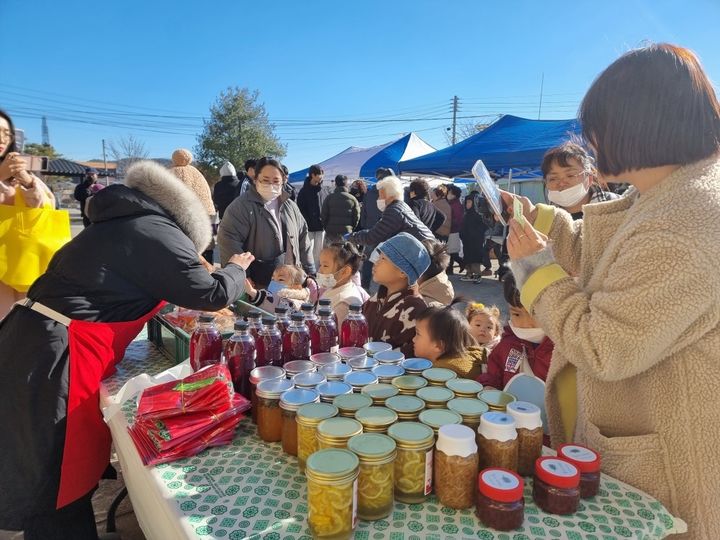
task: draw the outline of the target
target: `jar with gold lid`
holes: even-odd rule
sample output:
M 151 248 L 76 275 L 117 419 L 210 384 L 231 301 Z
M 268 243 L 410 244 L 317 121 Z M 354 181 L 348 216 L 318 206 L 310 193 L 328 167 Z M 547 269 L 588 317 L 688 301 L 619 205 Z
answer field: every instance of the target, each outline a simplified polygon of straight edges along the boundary
M 483 414 L 489 411 L 488 405 L 478 399 L 462 398 L 456 398 L 449 401 L 447 405 L 448 409 L 458 413 L 463 419 L 463 424 L 470 428 L 475 432 L 480 424 L 480 419 Z
M 398 421 L 398 416 L 396 412 L 384 407 L 369 406 L 358 410 L 355 415 L 355 419 L 362 424 L 364 433 L 386 433 L 389 427 Z
M 397 456 L 395 462 L 395 484 L 394 495 L 396 500 L 408 504 L 416 504 L 424 502 L 432 490 L 433 478 L 433 451 L 435 439 L 432 429 L 423 424 L 415 422 L 401 422 L 391 426 L 388 430 L 388 436 L 394 439 L 397 445 Z
M 457 378 L 457 373 L 449 369 L 443 368 L 430 368 L 422 372 L 422 376 L 427 380 L 431 386 L 445 386 L 448 381 Z
M 339 411 L 339 416 L 350 418 L 354 418 L 357 411 L 366 407 L 372 406 L 372 399 L 368 396 L 364 394 L 356 394 L 352 393 L 350 394 L 345 394 L 337 396 L 333 401 L 333 405 L 337 407 Z
M 417 421 L 420 412 L 425 409 L 425 403 L 423 400 L 413 396 L 398 395 L 387 399 L 385 403 L 386 407 L 396 412 L 398 416 L 398 421 Z
M 333 417 L 320 422 L 317 427 L 317 440 L 319 449 L 332 448 L 346 448 L 348 440 L 352 437 L 363 432 L 362 424 L 355 419 L 339 417 Z
M 409 395 L 413 396 L 416 395 L 417 390 L 428 385 L 428 381 L 423 377 L 416 375 L 404 375 L 394 378 L 391 382 L 392 385 L 398 388 L 400 395 Z
M 374 406 L 384 406 L 386 399 L 398 395 L 399 391 L 396 387 L 391 384 L 377 383 L 362 387 L 361 394 L 371 397 Z
M 438 386 L 428 386 L 418 390 L 415 396 L 425 401 L 427 409 L 442 409 L 447 408 L 447 403 L 455 397 L 454 393 L 447 388 Z
M 394 489 L 394 464 L 396 457 L 396 442 L 391 438 L 385 435 L 373 433 L 365 433 L 353 437 L 348 442 L 348 449 L 357 455 L 360 461 L 357 496 L 358 506 L 358 518 L 365 520 L 372 521 L 386 518 L 391 512 L 394 505 L 393 493 Z
M 316 431 L 318 424 L 322 421 L 329 418 L 336 417 L 338 413 L 338 409 L 333 405 L 325 403 L 312 403 L 301 406 L 298 410 L 296 416 L 297 428 L 298 450 L 297 454 L 298 460 L 298 466 L 302 472 L 305 468 L 305 463 L 308 457 L 318 450 Z

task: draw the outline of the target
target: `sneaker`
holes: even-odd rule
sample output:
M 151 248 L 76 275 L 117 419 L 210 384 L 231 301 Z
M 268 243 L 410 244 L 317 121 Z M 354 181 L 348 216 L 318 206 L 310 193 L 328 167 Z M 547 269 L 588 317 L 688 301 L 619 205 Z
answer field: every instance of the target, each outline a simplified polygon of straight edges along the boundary
M 460 281 L 469 282 L 475 281 L 477 279 L 477 275 L 475 274 L 471 274 L 473 275 L 466 275 L 461 277 L 460 280 Z

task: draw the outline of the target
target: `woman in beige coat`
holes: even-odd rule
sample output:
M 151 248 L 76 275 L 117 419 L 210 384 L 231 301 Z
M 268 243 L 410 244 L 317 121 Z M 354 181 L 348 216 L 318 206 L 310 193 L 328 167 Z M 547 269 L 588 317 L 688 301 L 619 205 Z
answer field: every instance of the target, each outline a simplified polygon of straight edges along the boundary
M 623 199 L 584 206 L 584 220 L 574 222 L 566 211 L 524 200 L 525 222 L 511 221 L 508 249 L 524 303 L 556 345 L 547 380 L 547 404 L 553 444 L 574 440 L 596 449 L 602 455 L 603 471 L 656 497 L 673 513 L 689 523 L 686 538 L 719 540 L 720 534 L 720 380 L 720 104 L 694 53 L 672 45 L 654 45 L 625 54 L 598 77 L 583 100 L 580 113 L 584 136 L 596 152 L 598 169 L 606 181 L 627 181 L 634 187 Z M 513 196 L 504 193 L 507 204 Z

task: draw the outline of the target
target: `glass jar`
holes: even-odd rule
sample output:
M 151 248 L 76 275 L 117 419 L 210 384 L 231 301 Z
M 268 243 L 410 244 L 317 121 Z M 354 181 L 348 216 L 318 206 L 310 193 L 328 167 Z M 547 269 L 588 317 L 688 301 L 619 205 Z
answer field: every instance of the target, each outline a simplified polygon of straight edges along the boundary
M 445 386 L 448 381 L 457 378 L 457 373 L 449 369 L 441 368 L 431 368 L 423 371 L 422 375 L 428 382 L 430 386 Z
M 474 432 L 479 428 L 481 416 L 489 410 L 486 404 L 477 399 L 463 398 L 454 398 L 447 403 L 447 408 L 461 415 L 463 420 L 463 424 L 471 428 Z
M 313 354 L 335 352 L 339 349 L 338 340 L 338 331 L 333 313 L 331 309 L 322 307 L 318 311 L 319 317 L 314 326 L 311 332 L 311 350 Z
M 372 373 L 376 375 L 380 383 L 391 384 L 392 380 L 397 377 L 404 375 L 404 369 L 398 365 L 390 364 L 380 364 L 372 369 Z
M 291 314 L 291 324 L 283 337 L 283 362 L 287 363 L 294 360 L 308 360 L 311 354 L 310 341 L 310 333 L 307 326 L 305 316 L 301 313 L 296 313 Z
M 449 401 L 455 397 L 453 392 L 446 388 L 437 386 L 428 386 L 418 390 L 415 396 L 425 401 L 427 409 L 445 409 Z
M 384 407 L 369 406 L 358 410 L 355 415 L 355 419 L 362 424 L 364 433 L 386 433 L 390 426 L 398 421 L 398 415 L 393 411 Z
M 425 409 L 425 403 L 423 400 L 413 396 L 407 396 L 400 395 L 386 399 L 385 406 L 397 413 L 399 421 L 418 421 L 419 413 Z
M 508 404 L 516 400 L 515 396 L 504 391 L 489 389 L 491 390 L 485 390 L 478 393 L 477 398 L 479 399 L 488 405 L 490 411 L 506 412 L 506 408 Z
M 432 429 L 420 423 L 414 422 L 403 422 L 392 425 L 388 430 L 388 436 L 394 439 L 397 445 L 397 455 L 395 463 L 395 480 L 394 495 L 396 500 L 408 504 L 416 504 L 424 502 L 432 490 L 433 480 L 433 458 L 434 436 Z
M 428 381 L 421 376 L 413 375 L 406 375 L 394 378 L 391 382 L 392 385 L 398 388 L 400 395 L 404 395 L 415 396 L 417 391 L 418 390 L 428 385 Z
M 256 356 L 256 351 L 254 338 L 250 335 L 248 323 L 242 320 L 237 320 L 234 325 L 234 334 L 227 341 L 224 347 L 224 357 L 232 377 L 234 390 L 248 399 L 251 399 L 250 376 L 251 371 L 255 368 Z
M 329 540 L 345 540 L 351 538 L 357 524 L 357 480 L 359 472 L 359 458 L 350 451 L 337 449 L 328 449 L 317 452 L 308 457 L 306 469 L 308 505 L 308 524 L 313 538 Z
M 478 475 L 478 489 L 476 510 L 479 520 L 486 526 L 501 531 L 511 531 L 522 526 L 524 519 L 524 483 L 522 478 L 513 472 L 502 469 L 485 469 Z
M 400 365 L 404 368 L 407 375 L 413 375 L 420 376 L 424 370 L 432 368 L 432 363 L 429 359 L 421 358 L 407 358 L 402 361 Z
M 561 445 L 558 449 L 557 457 L 566 461 L 574 465 L 580 472 L 580 494 L 581 498 L 586 499 L 596 496 L 599 490 L 600 484 L 600 470 L 601 464 L 599 454 L 587 447 L 574 444 Z
M 215 319 L 213 315 L 201 314 L 198 321 L 198 325 L 191 335 L 189 346 L 190 364 L 194 371 L 197 371 L 204 367 L 215 364 L 221 363 L 223 351 L 222 337 L 214 322 Z
M 368 323 L 362 313 L 362 304 L 351 304 L 346 318 L 341 325 L 340 338 L 340 347 L 363 347 L 368 341 Z
M 339 362 L 335 363 L 329 364 L 320 368 L 319 372 L 326 376 L 328 381 L 342 381 L 346 375 L 352 371 L 352 368 L 346 364 Z
M 351 360 L 357 358 L 368 358 L 365 349 L 361 346 L 350 346 L 348 347 L 341 347 L 338 351 L 339 356 L 343 362 L 347 363 Z
M 301 306 L 301 310 L 300 312 L 303 316 L 304 321 L 309 334 L 313 329 L 318 319 L 313 303 L 302 303 Z M 308 355 L 304 358 L 309 358 L 309 353 Z M 291 317 L 291 324 L 292 322 L 292 315 Z
M 480 469 L 493 468 L 500 468 L 517 472 L 519 446 L 515 420 L 508 414 L 494 411 L 482 414 L 480 425 L 477 431 L 477 443 L 480 459 Z
M 536 505 L 546 513 L 562 515 L 574 514 L 579 506 L 580 495 L 579 485 L 580 481 L 580 474 L 577 468 L 569 462 L 552 457 L 541 457 L 536 461 L 533 485 L 533 499 Z
M 363 346 L 368 356 L 373 357 L 375 354 L 383 352 L 392 350 L 392 346 L 384 342 L 369 342 Z
M 362 387 L 361 394 L 371 397 L 374 406 L 384 406 L 386 399 L 398 395 L 399 391 L 396 387 L 390 384 L 377 383 Z
M 256 309 L 252 309 L 246 314 L 246 319 L 248 323 L 250 333 L 257 342 L 258 337 L 261 330 L 263 326 L 262 317 L 262 313 Z
M 258 332 L 256 340 L 257 360 L 256 362 L 258 366 L 272 365 L 282 367 L 283 363 L 282 344 L 283 339 L 281 333 L 278 329 L 275 317 L 262 317 L 262 327 Z
M 315 363 L 314 365 L 311 361 L 305 360 L 296 360 L 294 361 L 286 362 L 283 367 L 285 369 L 287 378 L 292 379 L 296 375 L 301 373 L 312 372 L 316 371 Z
M 327 365 L 336 363 L 340 362 L 340 356 L 334 353 L 319 353 L 311 355 L 310 360 L 316 367 L 318 370 Z
M 520 476 L 531 476 L 534 472 L 535 461 L 542 455 L 542 451 L 544 434 L 540 408 L 531 403 L 518 401 L 507 404 L 507 413 L 514 418 L 516 424 L 518 443 L 518 462 L 517 471 Z
M 319 449 L 332 448 L 346 448 L 348 440 L 354 436 L 363 433 L 362 425 L 357 420 L 350 418 L 338 417 L 334 417 L 322 421 L 318 424 L 316 435 Z
M 287 379 L 278 379 L 274 380 L 267 380 L 259 383 L 256 390 L 258 405 L 257 418 L 258 434 L 261 439 L 266 442 L 280 442 L 282 438 L 282 428 L 283 424 L 282 413 L 280 407 L 280 398 L 283 393 L 293 388 L 293 382 Z
M 333 401 L 333 404 L 338 408 L 340 417 L 355 418 L 355 413 L 359 410 L 366 407 L 372 406 L 372 399 L 366 395 L 360 394 L 353 393 L 349 394 L 338 395 Z
M 299 408 L 306 404 L 315 403 L 319 402 L 319 394 L 314 390 L 300 389 L 296 388 L 287 391 L 283 393 L 280 399 L 280 406 L 282 410 L 282 434 L 281 439 L 283 451 L 288 454 L 293 456 L 297 456 L 298 450 L 298 429 L 296 419 L 296 415 Z
M 257 416 L 258 402 L 256 392 L 257 385 L 262 381 L 269 380 L 284 379 L 286 374 L 283 368 L 272 366 L 263 366 L 261 367 L 257 367 L 250 372 L 251 411 L 251 416 L 253 424 L 257 424 Z
M 419 414 L 419 421 L 432 429 L 436 438 L 440 429 L 443 425 L 462 424 L 462 417 L 456 412 L 445 409 L 426 409 Z
M 446 386 L 449 390 L 453 391 L 456 397 L 461 398 L 467 398 L 476 399 L 479 392 L 483 391 L 483 385 L 475 380 L 463 378 L 455 378 L 446 382 Z
M 475 433 L 465 425 L 444 425 L 439 430 L 436 448 L 434 470 L 434 482 L 435 492 L 441 504 L 450 508 L 459 509 L 470 508 L 475 505 L 476 497 L 476 487 L 478 468 L 478 450 L 475 440 Z
M 316 389 L 320 395 L 320 401 L 324 403 L 332 403 L 336 397 L 341 395 L 352 394 L 352 387 L 344 382 L 336 381 L 328 381 L 317 385 Z
M 301 388 L 311 389 L 315 389 L 319 384 L 326 382 L 326 377 L 321 373 L 314 371 L 310 372 L 306 372 L 295 375 L 292 379 L 296 387 Z
M 288 315 L 288 308 L 285 306 L 276 306 L 274 310 L 277 322 L 277 326 L 282 335 L 284 335 L 290 325 L 290 319 Z
M 405 356 L 402 352 L 398 351 L 389 350 L 389 351 L 380 352 L 375 354 L 373 359 L 377 360 L 380 365 L 400 365 L 403 360 L 405 360 Z
M 321 403 L 311 403 L 301 406 L 298 410 L 296 415 L 298 448 L 297 454 L 298 460 L 298 466 L 301 472 L 305 470 L 305 464 L 308 457 L 318 450 L 318 446 L 316 432 L 318 424 L 323 420 L 337 416 L 338 412 L 337 408 L 331 404 Z
M 363 371 L 354 371 L 349 373 L 344 377 L 343 382 L 351 385 L 354 393 L 360 393 L 363 387 L 372 384 L 376 384 L 378 381 L 378 377 L 371 372 Z
M 351 367 L 353 371 L 363 371 L 370 372 L 379 365 L 377 361 L 373 358 L 369 357 L 362 355 L 364 356 L 359 356 L 350 358 L 346 360 L 347 365 Z
M 348 442 L 348 449 L 357 455 L 360 461 L 358 484 L 358 517 L 364 520 L 373 521 L 385 518 L 391 513 L 394 505 L 393 491 L 394 487 L 394 464 L 396 457 L 396 444 L 394 440 L 386 435 L 370 433 L 353 436 Z

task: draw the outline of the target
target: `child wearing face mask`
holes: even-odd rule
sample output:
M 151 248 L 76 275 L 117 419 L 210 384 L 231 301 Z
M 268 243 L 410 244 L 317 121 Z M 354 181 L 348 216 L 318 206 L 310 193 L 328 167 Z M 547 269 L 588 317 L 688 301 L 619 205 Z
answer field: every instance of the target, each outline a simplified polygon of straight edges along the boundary
M 317 275 L 317 281 L 321 291 L 321 299 L 329 299 L 339 325 L 344 321 L 352 304 L 364 304 L 370 296 L 359 284 L 359 276 L 358 272 L 362 261 L 362 256 L 351 242 L 331 243 L 321 251 L 319 259 L 319 271 Z
M 519 373 L 529 374 L 545 380 L 548 372 L 554 346 L 552 342 L 538 326 L 536 321 L 522 305 L 520 298 L 520 293 L 516 286 L 514 276 L 509 271 L 504 280 L 504 296 L 509 306 L 510 320 L 500 340 L 488 357 L 487 372 L 478 377 L 477 381 L 488 387 L 502 390 L 511 379 Z
M 281 265 L 274 270 L 272 280 L 266 289 L 256 290 L 252 282 L 246 279 L 245 291 L 248 296 L 248 303 L 272 313 L 275 307 L 284 306 L 296 311 L 300 310 L 302 304 L 309 301 L 311 297 L 311 290 L 305 286 L 307 276 L 301 268 L 291 265 Z

